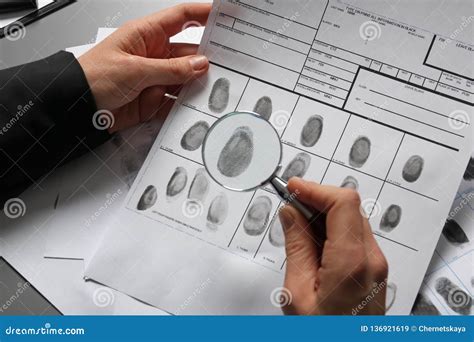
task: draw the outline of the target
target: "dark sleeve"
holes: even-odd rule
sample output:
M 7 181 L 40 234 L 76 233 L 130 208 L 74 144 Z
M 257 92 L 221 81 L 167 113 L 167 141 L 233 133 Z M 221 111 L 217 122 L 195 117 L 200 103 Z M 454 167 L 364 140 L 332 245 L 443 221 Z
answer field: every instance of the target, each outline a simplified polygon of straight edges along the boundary
M 99 130 L 94 127 L 92 117 L 97 110 L 96 104 L 81 66 L 72 54 L 63 51 L 41 60 L 0 71 L 0 203 L 2 207 L 5 201 L 13 197 L 17 197 L 30 185 L 41 186 L 41 182 L 57 168 L 69 160 L 84 154 L 107 140 L 110 135 L 106 130 Z

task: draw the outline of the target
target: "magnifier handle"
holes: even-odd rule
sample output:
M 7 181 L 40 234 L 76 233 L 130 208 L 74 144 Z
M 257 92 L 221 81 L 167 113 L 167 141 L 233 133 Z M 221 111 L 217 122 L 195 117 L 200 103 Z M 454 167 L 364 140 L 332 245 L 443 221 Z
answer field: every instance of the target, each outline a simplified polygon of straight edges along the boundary
M 286 203 L 291 205 L 297 209 L 312 225 L 316 227 L 318 231 L 317 234 L 321 239 L 325 240 L 326 235 L 325 228 L 325 216 L 311 208 L 301 202 L 296 198 L 296 194 L 292 193 L 288 190 L 287 183 L 279 177 L 275 176 L 270 181 L 270 182 L 281 198 L 286 201 Z

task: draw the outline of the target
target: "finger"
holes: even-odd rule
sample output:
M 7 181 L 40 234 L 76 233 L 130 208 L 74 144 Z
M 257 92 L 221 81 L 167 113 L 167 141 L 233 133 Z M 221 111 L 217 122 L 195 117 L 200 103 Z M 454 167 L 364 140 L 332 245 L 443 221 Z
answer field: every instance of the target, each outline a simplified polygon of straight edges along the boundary
M 181 57 L 166 59 L 158 59 L 138 57 L 139 61 L 138 61 L 142 66 L 142 70 L 147 78 L 148 86 L 159 85 L 174 85 L 186 83 L 188 81 L 199 77 L 206 73 L 209 67 L 209 62 L 206 56 L 199 55 Z
M 196 24 L 205 25 L 212 6 L 211 4 L 205 3 L 188 3 L 186 4 L 181 4 L 147 16 L 145 19 L 151 26 L 153 28 L 164 31 L 167 36 L 170 37 L 180 32 L 188 26 L 196 26 Z
M 360 244 L 363 242 L 363 218 L 360 209 L 360 199 L 358 193 L 352 190 L 332 186 L 322 185 L 313 182 L 309 182 L 299 178 L 293 177 L 288 181 L 288 188 L 291 193 L 297 194 L 297 198 L 301 201 L 311 206 L 321 213 L 326 213 L 326 230 L 327 239 L 343 244 L 353 242 Z
M 318 253 L 311 227 L 303 216 L 294 208 L 290 206 L 286 206 L 280 210 L 280 220 L 282 224 L 285 236 L 285 245 L 287 258 L 285 280 L 285 286 L 292 294 L 295 301 L 298 301 L 298 296 L 307 300 L 314 294 L 318 267 Z
M 154 86 L 144 89 L 140 96 L 140 113 L 139 111 L 140 118 L 140 122 L 148 121 L 157 116 L 158 113 L 163 105 L 165 100 L 164 95 L 165 91 L 163 87 L 158 86 Z
M 167 86 L 166 90 L 167 94 L 173 95 L 174 96 L 178 96 L 180 92 L 184 87 L 186 85 L 181 84 L 179 85 L 173 85 Z
M 321 185 L 314 182 L 309 182 L 297 177 L 292 177 L 288 183 L 288 188 L 291 193 L 296 193 L 298 199 L 310 205 L 320 212 L 327 213 L 340 197 L 343 190 L 340 188 L 331 186 Z
M 173 43 L 171 44 L 170 45 L 170 57 L 175 57 L 173 58 L 192 55 L 196 55 L 198 51 L 199 45 L 194 44 L 178 43 Z

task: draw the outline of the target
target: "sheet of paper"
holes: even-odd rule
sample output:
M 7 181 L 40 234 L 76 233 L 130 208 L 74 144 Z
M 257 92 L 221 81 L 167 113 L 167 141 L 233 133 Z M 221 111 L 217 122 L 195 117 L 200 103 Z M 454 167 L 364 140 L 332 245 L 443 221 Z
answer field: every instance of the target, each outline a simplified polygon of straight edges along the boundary
M 88 51 L 96 45 L 96 43 L 92 44 L 88 44 L 79 46 L 71 47 L 64 49 L 68 52 L 72 52 L 77 59 L 79 57 Z
M 450 211 L 442 233 L 424 280 L 424 285 L 420 291 L 413 309 L 413 313 L 421 315 L 467 315 L 473 313 L 474 275 L 473 245 L 474 233 L 474 151 Z M 456 296 L 450 294 L 456 293 Z
M 109 229 L 86 271 L 87 276 L 172 313 L 179 314 L 274 314 L 281 312 L 272 299 L 284 280 L 285 256 L 276 212 L 283 202 L 268 187 L 247 193 L 226 191 L 212 181 L 203 170 L 200 148 L 189 148 L 194 138 L 225 113 L 235 110 L 251 110 L 270 116 L 269 120 L 280 134 L 283 144 L 283 171 L 290 175 L 298 169 L 304 178 L 326 184 L 338 185 L 350 181 L 357 186 L 376 238 L 389 261 L 388 314 L 409 314 L 436 245 L 471 151 L 474 85 L 470 69 L 473 43 L 469 34 L 451 36 L 453 25 L 426 16 L 426 6 L 404 2 L 388 9 L 372 1 L 358 1 L 358 8 L 340 1 L 252 2 L 225 0 L 215 2 L 200 48 L 211 61 L 209 73 L 184 89 L 149 154 L 119 213 L 119 224 Z M 467 4 L 455 8 L 452 15 L 460 17 L 471 9 Z

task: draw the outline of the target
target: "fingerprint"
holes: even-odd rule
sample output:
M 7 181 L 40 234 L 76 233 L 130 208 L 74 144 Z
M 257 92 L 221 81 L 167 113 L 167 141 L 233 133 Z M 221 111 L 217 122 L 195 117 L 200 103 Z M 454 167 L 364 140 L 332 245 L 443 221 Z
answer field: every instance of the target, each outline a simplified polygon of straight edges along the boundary
M 420 176 L 423 169 L 424 163 L 424 162 L 423 158 L 417 155 L 413 155 L 408 159 L 403 168 L 402 173 L 402 177 L 408 182 L 415 182 Z
M 156 203 L 157 197 L 157 192 L 156 188 L 152 185 L 149 185 L 145 190 L 140 198 L 140 199 L 137 205 L 137 209 L 142 211 L 147 209 L 151 207 Z
M 340 187 L 344 188 L 355 189 L 353 190 L 358 190 L 359 186 L 357 179 L 352 176 L 348 175 L 343 181 Z
M 286 167 L 283 173 L 281 178 L 287 182 L 291 177 L 298 177 L 303 178 L 310 165 L 311 161 L 311 157 L 307 153 L 301 152 L 296 155 L 293 159 Z
M 282 225 L 278 217 L 276 216 L 271 225 L 270 228 L 268 238 L 269 236 L 269 241 L 273 246 L 277 247 L 281 247 L 285 245 L 285 239 L 283 230 Z
M 474 178 L 474 158 L 472 157 L 471 156 L 467 166 L 467 167 L 463 176 L 463 179 L 469 181 L 473 180 Z
M 232 135 L 224 147 L 219 156 L 217 167 L 220 172 L 225 176 L 230 177 L 236 177 L 243 173 L 249 166 L 253 156 L 253 134 L 251 130 L 248 126 L 243 126 L 235 129 Z
M 386 297 L 386 311 L 389 311 L 393 305 L 395 301 L 396 297 L 397 287 L 395 283 L 389 282 L 387 286 Z
M 209 181 L 204 168 L 201 168 L 197 170 L 193 180 L 191 183 L 190 188 L 188 194 L 188 199 L 203 202 L 209 190 Z
M 272 102 L 271 98 L 267 96 L 263 96 L 257 101 L 253 109 L 253 112 L 258 114 L 262 117 L 267 120 L 269 120 L 273 111 L 272 106 Z
M 264 195 L 256 198 L 250 207 L 245 217 L 243 225 L 245 232 L 249 235 L 253 236 L 257 236 L 263 233 L 268 222 L 269 217 L 272 207 L 272 203 L 269 197 Z
M 413 315 L 440 315 L 440 312 L 438 310 L 428 298 L 420 292 L 417 296 L 411 313 Z
M 300 138 L 300 142 L 303 146 L 308 147 L 313 147 L 317 143 L 321 136 L 323 128 L 323 117 L 316 115 L 312 115 L 307 121 L 303 127 Z
M 181 140 L 181 147 L 186 150 L 190 151 L 194 151 L 201 147 L 203 141 L 209 128 L 209 124 L 205 121 L 198 121 L 187 130 L 184 134 Z
M 230 81 L 226 78 L 223 77 L 218 79 L 214 82 L 208 101 L 209 109 L 213 112 L 218 113 L 222 113 L 228 105 L 229 97 Z
M 435 289 L 438 293 L 444 300 L 449 307 L 455 312 L 461 315 L 469 315 L 471 311 L 472 300 L 471 296 L 449 280 L 449 279 L 445 277 L 441 277 L 436 280 Z
M 206 224 L 209 229 L 213 230 L 217 230 L 219 226 L 223 224 L 228 214 L 228 201 L 226 196 L 223 192 L 214 198 L 211 203 L 208 211 L 207 218 L 207 222 Z
M 463 229 L 461 227 L 455 220 L 451 219 L 447 219 L 443 228 L 442 232 L 445 237 L 450 243 L 455 244 L 461 244 L 469 242 L 469 240 Z
M 186 186 L 188 177 L 187 174 L 187 170 L 182 167 L 177 167 L 171 177 L 168 183 L 166 190 L 166 195 L 168 199 L 172 198 L 176 196 L 181 193 Z
M 349 156 L 349 164 L 354 167 L 362 167 L 365 163 L 369 157 L 371 148 L 371 144 L 370 139 L 364 136 L 359 136 L 354 142 L 351 148 Z
M 393 204 L 387 208 L 382 217 L 380 223 L 380 229 L 385 232 L 391 232 L 399 223 L 401 219 L 401 217 L 402 211 L 400 206 Z

